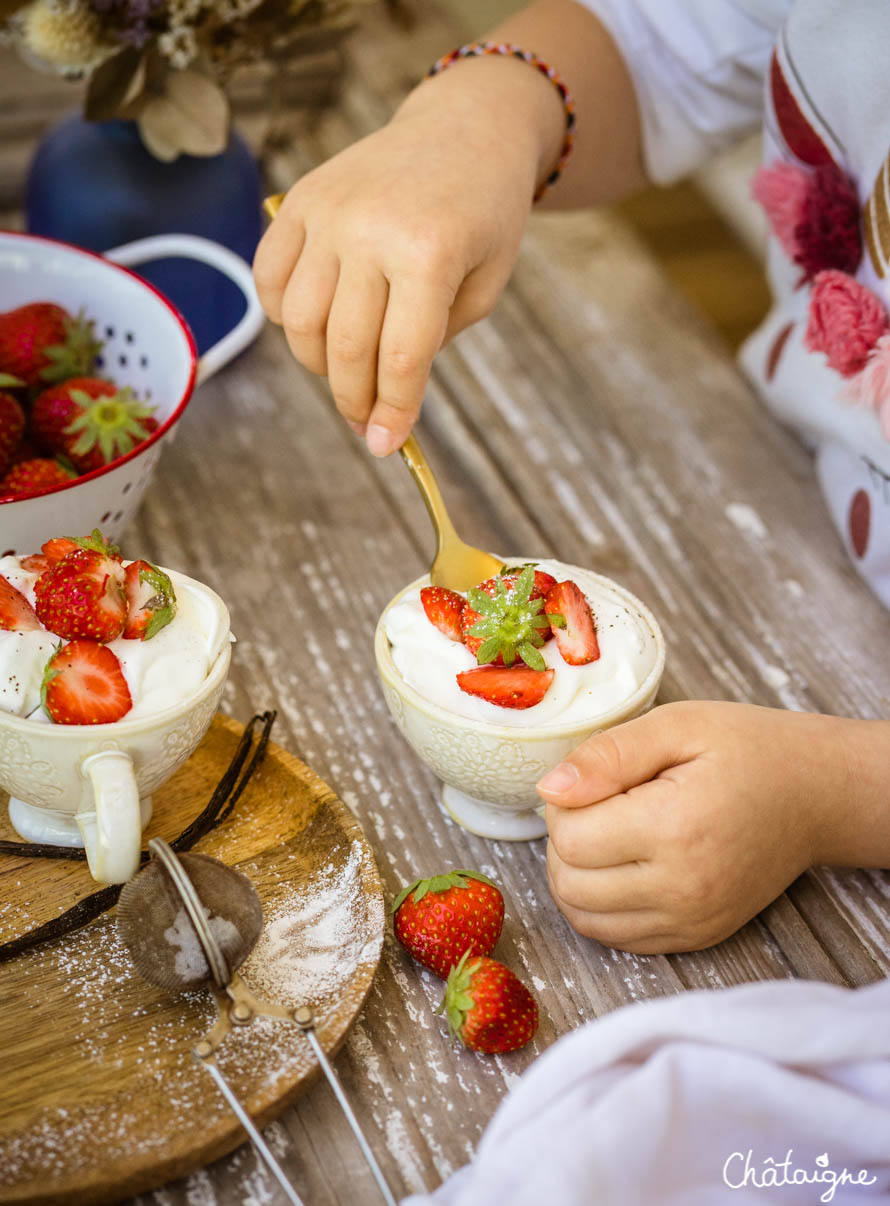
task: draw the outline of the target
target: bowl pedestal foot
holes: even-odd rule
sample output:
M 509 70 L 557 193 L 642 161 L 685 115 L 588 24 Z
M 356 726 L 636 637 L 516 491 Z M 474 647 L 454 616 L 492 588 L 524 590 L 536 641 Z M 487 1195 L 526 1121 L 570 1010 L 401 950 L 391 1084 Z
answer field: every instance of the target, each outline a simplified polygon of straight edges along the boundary
M 514 811 L 468 795 L 449 785 L 442 785 L 441 805 L 445 813 L 454 821 L 472 833 L 486 838 L 507 841 L 520 841 L 533 840 L 546 836 L 546 822 L 534 809 Z
M 32 805 L 14 797 L 9 798 L 8 812 L 10 823 L 20 837 L 27 842 L 76 848 L 82 848 L 84 843 L 75 816 L 69 813 Z M 148 796 L 140 799 L 140 806 L 143 830 L 152 817 L 152 798 Z

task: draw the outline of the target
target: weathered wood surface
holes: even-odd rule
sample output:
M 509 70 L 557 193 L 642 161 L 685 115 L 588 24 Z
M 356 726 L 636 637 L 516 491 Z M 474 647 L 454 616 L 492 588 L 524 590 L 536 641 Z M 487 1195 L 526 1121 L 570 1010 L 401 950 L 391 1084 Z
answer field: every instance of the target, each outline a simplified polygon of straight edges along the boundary
M 62 941 L 47 943 L 0 966 L 0 997 L 5 1007 L 0 1035 L 0 1202 L 96 1206 L 190 1173 L 242 1144 L 243 1130 L 191 1052 L 214 1024 L 218 1015 L 210 992 L 190 990 L 181 995 L 150 986 L 139 974 L 116 929 L 112 911 Z M 199 840 L 193 852 L 220 858 L 247 876 L 261 899 L 266 927 L 239 972 L 256 995 L 293 1008 L 308 1002 L 315 1011 L 318 1038 L 333 1057 L 361 1009 L 378 963 L 385 923 L 383 892 L 371 848 L 354 817 L 326 784 L 293 755 L 273 743 L 230 816 Z M 219 1065 L 250 1113 L 260 1122 L 272 1119 L 316 1081 L 320 1070 L 305 1035 L 294 1024 L 260 1018 L 247 1028 L 230 1032 L 218 1050 Z M 16 937 L 57 916 L 97 888 L 83 863 L 5 857 L 0 874 L 0 941 Z M 153 797 L 154 811 L 145 836 L 175 839 L 201 812 L 238 746 L 244 727 L 219 713 L 196 753 Z M 6 795 L 0 791 L 0 835 L 16 838 L 5 816 Z
M 265 706 L 280 709 L 276 740 L 312 766 L 357 813 L 373 846 L 389 893 L 415 874 L 447 866 L 475 866 L 497 878 L 506 890 L 507 919 L 498 954 L 533 986 L 541 1004 L 542 1026 L 532 1047 L 506 1058 L 484 1059 L 451 1048 L 433 1011 L 441 989 L 388 939 L 369 1001 L 338 1060 L 338 1068 L 392 1184 L 401 1192 L 431 1186 L 466 1161 L 500 1098 L 534 1057 L 573 1026 L 624 1003 L 692 988 L 711 988 L 762 978 L 813 977 L 841 984 L 866 984 L 890 971 L 890 878 L 882 872 L 817 872 L 806 876 L 739 934 L 710 951 L 647 959 L 605 949 L 571 931 L 548 897 L 543 871 L 544 843 L 501 845 L 468 835 L 440 815 L 435 782 L 389 722 L 375 676 L 371 640 L 378 613 L 397 589 L 427 566 L 433 545 L 425 508 L 400 460 L 374 462 L 333 412 L 325 384 L 296 368 L 278 331 L 271 329 L 237 363 L 197 393 L 124 545 L 205 579 L 227 599 L 239 639 L 224 707 L 241 720 Z M 765 414 L 712 334 L 668 285 L 626 227 L 610 213 L 533 217 L 514 277 L 492 318 L 463 334 L 438 357 L 419 430 L 461 534 L 476 545 L 587 564 L 618 579 L 650 604 L 667 632 L 668 664 L 660 699 L 715 697 L 865 716 L 890 716 L 890 620 L 850 567 L 825 514 L 805 451 Z M 293 150 L 267 164 L 274 187 L 381 122 L 425 66 L 460 36 L 429 4 L 410 35 L 368 16 L 350 48 L 353 71 L 341 105 Z M 268 1134 L 308 1204 L 375 1203 L 376 1194 L 330 1093 L 320 1084 L 270 1128 Z M 246 1147 L 198 1175 L 137 1200 L 141 1206 L 229 1206 L 279 1199 Z

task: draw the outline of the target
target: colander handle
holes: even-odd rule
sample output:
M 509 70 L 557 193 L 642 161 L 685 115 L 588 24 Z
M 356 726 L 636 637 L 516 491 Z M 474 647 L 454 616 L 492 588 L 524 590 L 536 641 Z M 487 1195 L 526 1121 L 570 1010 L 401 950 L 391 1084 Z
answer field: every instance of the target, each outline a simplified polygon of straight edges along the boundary
M 197 384 L 201 383 L 220 369 L 251 343 L 256 338 L 263 326 L 265 318 L 256 293 L 250 267 L 241 257 L 220 244 L 202 237 L 185 234 L 167 234 L 144 238 L 112 249 L 103 253 L 106 258 L 125 267 L 131 267 L 160 258 L 177 257 L 197 260 L 218 270 L 230 279 L 243 293 L 246 301 L 246 310 L 237 325 L 198 359 Z

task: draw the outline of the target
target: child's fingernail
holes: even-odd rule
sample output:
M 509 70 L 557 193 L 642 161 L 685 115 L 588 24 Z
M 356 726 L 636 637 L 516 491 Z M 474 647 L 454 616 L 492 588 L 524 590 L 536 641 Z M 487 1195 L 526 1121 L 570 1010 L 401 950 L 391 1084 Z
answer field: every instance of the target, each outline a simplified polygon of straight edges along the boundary
M 578 781 L 578 770 L 572 763 L 562 763 L 546 774 L 537 784 L 538 789 L 555 794 L 563 794 L 570 790 Z
M 395 449 L 395 439 L 393 434 L 389 429 L 377 424 L 370 424 L 367 429 L 365 437 L 368 449 L 374 456 L 383 457 L 388 455 Z
M 347 424 L 353 432 L 360 436 L 365 436 L 367 424 L 346 420 Z

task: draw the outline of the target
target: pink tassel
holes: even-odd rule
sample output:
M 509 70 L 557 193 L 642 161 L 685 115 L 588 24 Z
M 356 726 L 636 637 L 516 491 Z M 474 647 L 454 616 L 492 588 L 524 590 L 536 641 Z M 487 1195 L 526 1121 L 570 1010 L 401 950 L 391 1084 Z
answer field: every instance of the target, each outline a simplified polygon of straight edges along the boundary
M 870 350 L 890 327 L 884 307 L 876 295 L 852 277 L 834 268 L 817 273 L 812 288 L 805 342 L 808 350 L 825 353 L 830 367 L 844 377 L 851 377 L 864 368 Z
M 870 351 L 863 370 L 848 381 L 841 391 L 840 398 L 844 402 L 874 410 L 879 416 L 881 429 L 884 436 L 890 441 L 890 334 L 883 334 Z
M 803 168 L 778 160 L 771 166 L 761 166 L 752 179 L 751 192 L 754 199 L 762 205 L 774 234 L 789 257 L 796 261 L 800 249 L 796 232 L 803 218 L 807 194 L 810 185 L 808 172 Z
M 832 163 L 815 167 L 809 182 L 803 205 L 801 219 L 794 232 L 797 249 L 794 259 L 802 267 L 807 278 L 812 279 L 820 270 L 834 268 L 853 274 L 856 270 L 862 257 L 862 240 L 860 228 L 860 208 L 857 194 L 851 180 Z

